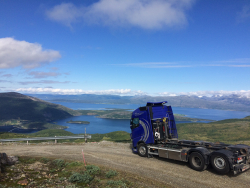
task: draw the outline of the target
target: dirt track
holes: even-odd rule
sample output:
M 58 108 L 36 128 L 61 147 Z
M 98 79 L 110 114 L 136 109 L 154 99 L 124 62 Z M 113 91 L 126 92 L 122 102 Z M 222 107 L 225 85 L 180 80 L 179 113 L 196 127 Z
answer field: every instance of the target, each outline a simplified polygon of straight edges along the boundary
M 89 143 L 81 145 L 55 144 L 53 145 L 44 144 L 24 145 L 17 144 L 7 145 L 0 145 L 0 153 L 4 152 L 8 155 L 28 156 L 37 157 L 59 158 L 69 160 L 82 161 L 82 148 L 87 162 L 88 163 L 104 166 L 115 169 L 119 171 L 125 171 L 128 173 L 140 176 L 144 179 L 144 186 L 146 183 L 145 181 L 151 182 L 158 181 L 159 185 L 163 185 L 177 187 L 246 187 L 250 187 L 250 170 L 237 176 L 233 176 L 232 174 L 226 175 L 218 175 L 211 169 L 202 172 L 198 172 L 191 169 L 187 163 L 164 159 L 156 158 L 143 158 L 131 152 L 130 144 L 118 143 L 104 141 L 99 143 Z

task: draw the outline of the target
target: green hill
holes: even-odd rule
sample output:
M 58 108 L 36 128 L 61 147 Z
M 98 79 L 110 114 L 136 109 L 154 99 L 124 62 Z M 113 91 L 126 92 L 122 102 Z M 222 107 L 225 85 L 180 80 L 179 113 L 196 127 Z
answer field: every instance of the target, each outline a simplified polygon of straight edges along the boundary
M 15 125 L 21 128 L 44 129 L 51 128 L 62 129 L 67 127 L 52 124 L 48 122 L 73 116 L 80 115 L 82 114 L 64 106 L 50 103 L 33 97 L 28 96 L 13 92 L 7 93 L 0 93 L 0 125 Z
M 51 121 L 65 118 L 76 115 L 80 115 L 81 114 L 71 109 L 65 107 L 61 105 L 53 104 L 36 98 L 24 95 L 17 93 L 11 92 L 9 93 L 0 93 L 0 120 L 7 120 L 16 119 L 32 121 Z
M 177 124 L 179 139 L 194 140 L 200 140 L 216 142 L 216 141 L 230 143 L 240 142 L 245 141 L 250 143 L 250 116 L 240 119 L 227 119 L 219 121 L 208 123 L 189 123 Z

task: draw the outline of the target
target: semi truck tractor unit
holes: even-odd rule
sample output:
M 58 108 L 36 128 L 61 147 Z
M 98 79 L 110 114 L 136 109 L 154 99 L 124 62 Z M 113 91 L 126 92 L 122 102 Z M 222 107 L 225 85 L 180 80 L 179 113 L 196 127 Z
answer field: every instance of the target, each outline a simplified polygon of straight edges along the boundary
M 212 168 L 219 173 L 224 174 L 228 173 L 232 171 L 237 174 L 250 168 L 250 146 L 242 144 L 233 145 L 221 143 L 215 143 L 203 141 L 182 140 L 178 140 L 178 135 L 172 108 L 166 105 L 167 101 L 161 102 L 148 102 L 145 106 L 137 108 L 132 114 L 130 123 L 132 146 L 132 151 L 139 154 L 142 157 L 149 157 L 156 156 L 185 162 L 189 162 L 191 168 L 198 171 L 204 171 L 211 163 Z

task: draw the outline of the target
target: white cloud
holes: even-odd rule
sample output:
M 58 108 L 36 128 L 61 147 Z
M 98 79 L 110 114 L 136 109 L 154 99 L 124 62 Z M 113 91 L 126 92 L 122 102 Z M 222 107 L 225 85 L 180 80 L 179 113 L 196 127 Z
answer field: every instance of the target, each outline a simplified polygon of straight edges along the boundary
M 238 11 L 237 18 L 238 22 L 242 22 L 250 18 L 250 6 L 248 5 L 244 5 L 246 6 L 243 6 L 241 11 L 239 13 Z
M 119 89 L 99 90 L 92 90 L 72 89 L 64 89 L 48 87 L 43 88 L 39 87 L 32 87 L 28 88 L 20 88 L 13 90 L 17 92 L 28 93 L 41 93 L 52 94 L 73 95 L 87 94 L 108 95 L 115 95 L 128 96 L 141 95 L 162 96 L 177 96 L 184 95 L 191 96 L 204 97 L 202 96 L 210 97 L 215 96 L 220 97 L 218 96 L 223 96 L 234 95 L 232 94 L 238 95 L 242 97 L 246 97 L 250 98 L 250 90 L 230 91 L 222 91 L 224 90 L 218 91 L 205 91 L 185 92 L 163 92 L 151 95 L 139 90 L 123 89 Z
M 136 63 L 118 64 L 111 64 L 109 65 L 119 66 L 130 67 L 149 68 L 178 68 L 197 67 L 240 67 L 238 68 L 245 67 L 250 67 L 250 58 L 239 58 L 241 59 L 236 59 L 219 61 L 215 61 L 205 62 L 207 61 L 197 62 L 186 61 L 178 62 L 150 62 Z
M 149 68 L 178 68 L 187 67 L 191 67 L 191 65 L 184 65 L 179 63 L 171 62 L 146 62 L 144 63 L 136 63 L 120 64 L 110 64 L 113 65 L 121 66 L 132 67 Z
M 135 26 L 140 28 L 149 29 L 160 29 L 164 27 L 168 27 L 181 26 L 187 24 L 186 11 L 192 7 L 194 0 L 128 0 L 101 0 L 91 5 L 86 7 L 82 6 L 78 7 L 71 3 L 63 3 L 54 7 L 46 12 L 46 15 L 52 20 L 56 21 L 69 27 L 72 27 L 72 24 L 79 21 L 82 21 L 86 23 L 99 24 L 113 26 Z
M 21 66 L 26 69 L 30 69 L 38 67 L 56 60 L 60 58 L 61 56 L 59 52 L 54 50 L 43 50 L 41 45 L 37 43 L 31 43 L 24 41 L 19 41 L 12 38 L 0 38 L 0 69 L 12 68 L 16 67 Z
M 0 83 L 13 83 L 11 81 L 5 80 L 0 80 Z
M 76 22 L 83 14 L 83 10 L 80 10 L 83 8 L 76 7 L 74 4 L 70 3 L 62 3 L 62 4 L 54 6 L 51 10 L 47 10 L 46 13 L 47 16 L 52 20 L 56 21 L 69 27 L 72 27 L 72 23 Z
M 17 82 L 22 85 L 35 84 L 66 84 L 71 82 L 69 81 L 62 81 L 64 82 L 49 80 L 42 80 L 38 81 L 33 81 L 21 82 Z
M 107 95 L 136 95 L 145 94 L 145 93 L 139 90 L 137 91 L 133 91 L 130 89 L 118 89 L 100 90 L 91 90 L 73 89 L 63 89 L 45 88 L 20 88 L 15 90 L 16 92 L 35 93 L 42 93 L 57 94 L 61 94 L 65 95 L 70 94 L 70 95 L 87 94 L 95 94 L 102 95 L 100 94 Z
M 43 78 L 52 77 L 56 77 L 60 75 L 61 75 L 61 73 L 53 72 L 45 72 L 34 71 L 27 73 L 31 76 L 33 76 L 33 78 Z
M 204 91 L 188 92 L 181 92 L 177 93 L 171 92 L 164 92 L 158 93 L 158 95 L 163 96 L 177 96 L 181 95 L 196 96 L 200 97 L 204 96 L 208 97 L 215 96 L 223 96 L 234 95 L 232 94 L 238 95 L 242 97 L 246 97 L 250 98 L 250 90 L 231 91 L 226 91 L 220 90 L 222 91 Z

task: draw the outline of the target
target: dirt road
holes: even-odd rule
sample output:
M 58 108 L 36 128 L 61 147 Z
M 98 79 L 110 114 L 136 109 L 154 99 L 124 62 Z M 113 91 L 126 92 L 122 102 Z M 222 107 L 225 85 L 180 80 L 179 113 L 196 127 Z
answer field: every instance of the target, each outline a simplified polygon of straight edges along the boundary
M 82 161 L 82 148 L 87 162 L 87 163 L 99 165 L 115 169 L 119 171 L 124 171 L 128 173 L 141 176 L 144 181 L 145 186 L 145 181 L 152 182 L 159 182 L 159 185 L 165 185 L 171 187 L 238 187 L 250 187 L 250 170 L 237 176 L 233 176 L 232 174 L 226 175 L 218 175 L 211 169 L 202 172 L 198 172 L 191 169 L 187 163 L 164 159 L 156 158 L 143 158 L 131 152 L 130 144 L 106 142 L 108 141 L 103 141 L 99 143 L 89 143 L 80 145 L 58 144 L 51 145 L 46 144 L 22 145 L 18 144 L 6 145 L 0 145 L 0 153 L 4 152 L 9 155 L 26 156 L 36 157 L 59 158 L 69 160 Z M 153 185 L 150 183 L 149 187 Z

